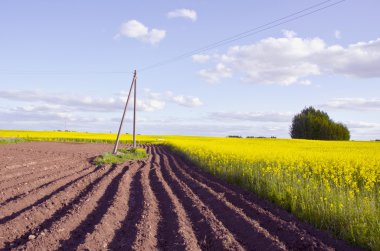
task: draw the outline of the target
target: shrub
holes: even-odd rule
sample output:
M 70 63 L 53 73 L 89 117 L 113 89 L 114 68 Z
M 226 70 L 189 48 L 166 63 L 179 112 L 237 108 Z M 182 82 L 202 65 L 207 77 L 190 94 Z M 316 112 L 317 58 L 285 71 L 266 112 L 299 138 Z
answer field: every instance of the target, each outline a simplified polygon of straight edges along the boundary
M 291 137 L 297 139 L 329 140 L 350 140 L 350 133 L 347 127 L 341 123 L 337 123 L 331 120 L 327 113 L 316 109 L 312 107 L 309 107 L 304 109 L 298 114 L 294 116 L 291 127 L 290 132 Z

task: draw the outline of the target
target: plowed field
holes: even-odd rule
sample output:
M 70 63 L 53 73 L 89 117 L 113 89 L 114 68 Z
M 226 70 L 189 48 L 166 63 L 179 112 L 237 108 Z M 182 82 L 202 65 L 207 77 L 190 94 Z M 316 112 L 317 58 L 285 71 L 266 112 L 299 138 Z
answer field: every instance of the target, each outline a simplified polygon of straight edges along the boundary
M 41 142 L 0 146 L 0 249 L 31 250 L 108 250 L 289 250 L 326 250 L 330 249 L 347 250 L 355 250 L 351 246 L 298 220 L 287 212 L 235 186 L 230 185 L 204 172 L 171 153 L 164 146 L 145 146 L 150 154 L 148 160 L 131 162 L 98 168 L 91 164 L 91 159 L 95 156 L 112 149 L 112 145 L 92 144 L 47 143 Z

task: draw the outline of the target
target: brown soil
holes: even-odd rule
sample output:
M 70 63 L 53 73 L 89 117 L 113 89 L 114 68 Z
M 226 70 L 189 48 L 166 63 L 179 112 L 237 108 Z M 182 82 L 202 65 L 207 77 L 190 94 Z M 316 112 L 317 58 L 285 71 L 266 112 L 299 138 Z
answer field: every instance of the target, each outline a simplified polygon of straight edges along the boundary
M 206 173 L 172 153 L 162 146 L 145 146 L 150 154 L 148 160 L 129 162 L 119 165 L 96 167 L 90 163 L 95 156 L 112 149 L 112 145 L 102 144 L 39 143 L 0 145 L 0 250 L 180 250 L 356 250 L 358 249 L 304 223 L 285 211 L 235 186 L 226 183 Z

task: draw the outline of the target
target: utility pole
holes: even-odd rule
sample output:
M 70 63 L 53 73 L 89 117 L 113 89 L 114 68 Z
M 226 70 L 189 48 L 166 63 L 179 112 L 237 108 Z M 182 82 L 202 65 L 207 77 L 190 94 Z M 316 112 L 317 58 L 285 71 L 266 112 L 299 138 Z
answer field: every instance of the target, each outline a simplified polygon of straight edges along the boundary
M 120 124 L 117 136 L 114 147 L 113 152 L 113 154 L 116 154 L 117 152 L 119 141 L 120 135 L 122 128 L 126 112 L 129 101 L 133 86 L 135 86 L 137 74 L 136 70 L 135 69 L 133 79 L 131 84 L 129 92 L 125 106 L 124 110 Z M 136 86 L 135 88 L 135 100 L 136 98 Z M 135 139 L 135 134 L 134 136 L 134 141 Z
M 137 74 L 135 70 L 135 74 L 134 89 L 134 106 L 133 123 L 133 148 L 136 148 L 136 108 L 137 92 L 136 94 L 137 86 L 136 88 L 137 84 Z

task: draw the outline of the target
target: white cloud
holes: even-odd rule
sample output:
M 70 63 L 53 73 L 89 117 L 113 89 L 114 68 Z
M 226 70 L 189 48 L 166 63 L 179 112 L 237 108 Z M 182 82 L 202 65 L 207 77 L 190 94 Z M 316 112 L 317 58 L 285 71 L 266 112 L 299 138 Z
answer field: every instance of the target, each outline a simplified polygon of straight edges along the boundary
M 238 121 L 242 122 L 244 121 L 267 122 L 289 122 L 291 121 L 294 114 L 289 112 L 213 112 L 208 115 L 208 118 L 215 120 L 220 120 L 225 122 L 228 121 Z
M 198 97 L 182 95 L 175 95 L 172 91 L 168 91 L 163 94 L 150 91 L 152 90 L 146 89 L 145 91 L 148 95 L 149 97 L 160 100 L 163 100 L 167 102 L 174 103 L 181 106 L 188 107 L 197 107 L 203 105 L 203 102 Z
M 11 91 L 4 91 L 0 90 L 0 99 L 5 99 L 15 101 L 29 102 L 29 104 L 25 106 L 25 110 L 36 111 L 52 110 L 53 108 L 57 111 L 65 111 L 69 112 L 78 111 L 101 112 L 111 112 L 118 111 L 124 107 L 128 94 L 128 92 L 123 91 L 111 97 L 96 97 L 76 95 L 63 95 L 60 93 L 49 93 L 45 92 L 28 90 L 20 91 L 15 90 Z M 181 95 L 176 95 L 170 92 L 164 94 L 152 92 L 151 90 L 147 89 L 142 97 L 137 100 L 137 108 L 139 111 L 150 112 L 161 110 L 165 107 L 166 102 L 174 103 L 181 106 L 190 107 L 194 107 L 202 105 L 201 100 L 197 97 Z M 133 97 L 130 101 L 130 108 L 133 103 Z
M 102 112 L 111 112 L 120 110 L 124 105 L 127 95 L 124 91 L 112 97 L 105 98 L 101 97 L 95 97 L 76 95 L 63 95 L 59 93 L 49 93 L 38 91 L 32 91 L 26 90 L 24 91 L 0 91 L 0 98 L 9 100 L 36 103 L 41 107 L 42 102 L 42 107 L 53 106 L 71 111 L 79 111 Z M 139 104 L 138 109 L 142 111 L 154 111 L 163 108 L 151 100 L 141 99 Z
M 0 105 L 0 128 L 21 129 L 51 129 L 55 130 L 60 129 L 66 129 L 66 125 L 68 130 L 97 131 L 102 130 L 111 131 L 115 131 L 120 121 L 120 116 L 125 104 L 128 92 L 121 92 L 109 97 L 97 97 L 81 95 L 73 95 L 26 90 L 20 91 L 4 91 L 0 90 L 0 99 L 7 100 L 2 107 Z M 182 95 L 176 95 L 171 92 L 163 93 L 154 92 L 148 89 L 143 92 L 141 92 L 137 101 L 137 110 L 141 112 L 155 112 L 164 109 L 168 103 L 185 107 L 196 107 L 202 105 L 201 100 L 197 97 Z M 126 121 L 132 116 L 133 98 L 130 101 Z M 147 123 L 146 119 L 142 119 L 140 112 L 138 117 L 139 127 L 144 123 Z
M 356 110 L 363 111 L 380 111 L 380 99 L 376 98 L 369 99 L 359 98 L 336 98 L 332 100 L 331 100 L 325 104 L 319 105 L 322 107 L 330 108 L 335 109 Z
M 66 112 L 71 111 L 68 109 L 60 105 L 50 104 L 26 104 L 28 105 L 14 107 L 8 110 L 12 111 L 16 111 L 33 112 Z
M 241 74 L 244 81 L 253 83 L 286 85 L 301 84 L 310 84 L 310 77 L 325 74 L 332 74 L 350 76 L 361 78 L 380 78 L 380 38 L 369 42 L 361 42 L 344 47 L 340 45 L 333 45 L 329 46 L 321 39 L 317 37 L 313 38 L 299 38 L 296 33 L 290 31 L 283 31 L 283 37 L 277 38 L 270 37 L 249 45 L 237 46 L 230 47 L 225 53 L 213 58 L 217 60 L 217 68 L 221 66 L 229 70 L 227 76 L 231 76 L 233 72 Z M 205 69 L 200 71 L 200 75 L 205 78 L 207 82 L 217 82 L 222 78 L 223 74 L 216 70 L 210 71 Z
M 152 100 L 137 100 L 137 107 L 141 110 L 149 112 L 153 112 L 158 110 L 162 110 L 165 106 L 165 102 L 160 100 L 150 99 Z
M 380 124 L 376 123 L 372 123 L 363 121 L 349 121 L 343 124 L 347 125 L 347 127 L 351 129 L 372 128 L 376 128 L 380 129 Z
M 324 46 L 324 42 L 318 38 L 312 39 L 304 39 L 298 38 L 294 32 L 288 31 L 284 31 L 284 38 L 269 38 L 259 41 L 258 43 L 246 46 L 235 46 L 229 49 L 227 53 L 222 56 L 224 63 L 232 66 L 232 68 L 241 72 L 245 81 L 258 83 L 288 85 L 295 84 L 306 79 L 302 78 L 320 74 L 320 69 L 318 65 L 305 59 L 322 50 Z
M 289 126 L 285 123 L 260 123 L 247 125 L 241 124 L 228 124 L 202 121 L 202 118 L 196 117 L 182 120 L 177 117 L 173 118 L 168 118 L 161 121 L 153 121 L 140 125 L 141 130 L 154 135 L 162 134 L 167 135 L 193 135 L 216 136 L 224 137 L 228 135 L 255 136 L 263 136 L 268 137 L 272 136 L 283 137 L 289 137 Z
M 337 30 L 335 30 L 334 33 L 334 37 L 337 39 L 341 39 L 342 35 L 341 36 L 341 31 Z
M 71 112 L 65 111 L 60 111 L 56 109 L 44 109 L 42 110 L 37 107 L 31 109 L 23 107 L 15 107 L 8 110 L 0 110 L 1 117 L 4 121 L 13 122 L 39 122 L 60 121 L 83 122 L 89 122 L 93 123 L 106 121 L 105 118 L 86 116 L 82 116 L 76 115 Z
M 149 32 L 148 28 L 138 21 L 136 20 L 130 20 L 129 22 L 123 23 L 120 30 L 121 34 L 127 36 L 131 38 L 138 38 L 146 36 Z
M 165 30 L 155 29 L 155 28 L 148 30 L 150 29 L 140 22 L 136 20 L 131 20 L 127 22 L 126 22 L 121 25 L 119 33 L 115 36 L 115 38 L 119 38 L 122 36 L 133 38 L 146 43 L 155 44 L 159 42 L 163 39 L 164 39 L 166 35 L 166 31 Z
M 306 85 L 304 86 L 309 85 L 311 85 L 311 81 L 306 79 L 307 80 L 301 80 L 297 82 L 301 85 Z
M 197 14 L 195 10 L 187 9 L 177 9 L 172 11 L 167 14 L 168 18 L 177 18 L 179 17 L 189 19 L 193 21 L 193 22 L 197 20 Z
M 297 33 L 293 31 L 289 30 L 282 30 L 283 34 L 286 38 L 291 38 L 296 37 Z
M 150 32 L 148 38 L 147 36 L 147 41 L 153 44 L 155 44 L 161 41 L 166 36 L 166 32 L 165 30 L 153 29 Z
M 375 123 L 363 121 L 346 121 L 348 122 L 344 123 L 349 129 L 351 136 L 352 139 L 357 140 L 373 140 L 377 139 L 380 140 L 380 125 L 379 123 Z
M 183 105 L 181 106 L 194 107 L 201 106 L 203 104 L 201 100 L 197 97 L 187 96 L 180 95 L 178 96 L 173 97 L 173 101 L 178 104 Z
M 37 107 L 35 110 L 25 109 L 22 107 L 15 107 L 11 109 L 0 110 L 0 128 L 2 128 L 36 130 L 67 130 L 93 131 L 97 132 L 102 131 L 116 131 L 120 122 L 120 114 L 117 114 L 115 118 L 104 116 L 99 116 L 99 114 L 86 114 L 54 110 L 56 109 L 40 111 Z M 127 125 L 124 129 L 128 129 Z M 129 122 L 130 119 L 125 119 Z M 140 119 L 138 116 L 138 122 Z
M 359 42 L 355 44 L 352 44 L 345 48 L 342 46 L 338 45 L 327 47 L 320 55 L 316 55 L 316 60 L 324 67 L 326 72 L 331 72 L 335 74 L 341 74 L 343 75 L 361 78 L 380 78 L 380 37 L 378 39 L 366 42 Z
M 200 63 L 204 63 L 210 60 L 211 57 L 209 55 L 203 54 L 196 54 L 192 56 L 192 60 L 195 62 Z
M 220 63 L 216 65 L 215 69 L 205 70 L 206 69 L 199 71 L 198 75 L 199 74 L 202 77 L 206 79 L 207 82 L 212 83 L 216 83 L 220 82 L 221 79 L 226 78 L 231 78 L 232 76 L 232 70 L 221 63 Z

